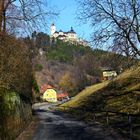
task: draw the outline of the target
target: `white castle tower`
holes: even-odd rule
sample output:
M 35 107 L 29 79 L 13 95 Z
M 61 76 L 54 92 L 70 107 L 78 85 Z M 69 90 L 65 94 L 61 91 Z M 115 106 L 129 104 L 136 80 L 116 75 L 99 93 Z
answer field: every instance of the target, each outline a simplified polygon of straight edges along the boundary
M 51 35 L 52 37 L 55 32 L 56 30 L 55 24 L 54 26 L 54 23 L 52 23 L 50 29 Z

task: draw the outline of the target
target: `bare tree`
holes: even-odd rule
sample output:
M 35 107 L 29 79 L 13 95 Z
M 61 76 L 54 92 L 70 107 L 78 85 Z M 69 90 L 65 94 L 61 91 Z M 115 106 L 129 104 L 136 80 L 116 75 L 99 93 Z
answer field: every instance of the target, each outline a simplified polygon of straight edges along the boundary
M 131 54 L 132 52 L 134 57 L 135 56 L 140 56 L 140 0 L 90 0 L 78 0 L 79 5 L 78 14 L 78 18 L 81 20 L 85 21 L 90 20 L 94 28 L 93 35 L 93 40 L 96 45 L 103 45 L 103 43 L 104 43 L 109 46 L 114 46 L 114 39 L 118 41 L 118 42 L 123 40 L 123 42 L 127 42 L 128 45 L 125 45 L 124 49 L 128 51 L 129 49 Z
M 19 28 L 19 27 L 23 29 L 24 27 L 24 32 L 27 31 L 27 30 L 32 32 L 31 28 L 32 29 L 37 29 L 41 27 L 43 25 L 47 26 L 46 25 L 45 23 L 47 22 L 45 16 L 48 16 L 57 15 L 57 13 L 51 10 L 47 9 L 47 3 L 45 7 L 43 0 L 0 0 L 0 33 L 1 35 L 6 32 L 11 31 L 11 29 Z M 21 31 L 20 29 L 19 31 Z

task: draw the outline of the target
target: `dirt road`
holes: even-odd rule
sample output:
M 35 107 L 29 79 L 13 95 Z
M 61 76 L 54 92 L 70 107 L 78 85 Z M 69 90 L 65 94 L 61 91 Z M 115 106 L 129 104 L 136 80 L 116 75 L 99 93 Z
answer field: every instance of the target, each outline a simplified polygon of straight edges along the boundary
M 51 105 L 47 103 L 42 103 L 44 104 L 37 104 L 34 106 L 36 114 L 39 119 L 39 122 L 37 127 L 31 140 L 125 140 L 115 132 L 112 130 L 103 128 L 102 126 L 96 123 L 91 124 L 87 124 L 83 122 L 77 120 L 71 116 L 70 115 L 54 111 L 51 111 L 49 108 Z

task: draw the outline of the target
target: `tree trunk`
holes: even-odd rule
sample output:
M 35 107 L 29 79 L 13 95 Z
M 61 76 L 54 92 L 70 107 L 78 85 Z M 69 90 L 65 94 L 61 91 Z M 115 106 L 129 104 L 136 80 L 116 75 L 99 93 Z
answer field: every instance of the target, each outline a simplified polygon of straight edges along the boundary
M 3 8 L 2 4 L 3 6 L 3 1 L 1 0 L 0 3 L 0 34 L 2 30 L 2 21 L 3 17 L 2 19 L 3 15 L 3 11 L 2 13 L 3 9 L 2 6 Z
M 3 10 L 3 34 L 7 33 L 6 32 L 6 10 Z
M 3 32 L 3 19 L 4 5 L 4 0 L 0 0 L 0 36 L 2 36 Z
M 132 49 L 133 47 L 133 49 L 138 56 L 140 56 L 140 51 L 137 47 L 136 45 L 135 47 L 135 45 L 132 41 L 129 36 L 127 36 L 127 40 L 128 40 L 131 46 Z

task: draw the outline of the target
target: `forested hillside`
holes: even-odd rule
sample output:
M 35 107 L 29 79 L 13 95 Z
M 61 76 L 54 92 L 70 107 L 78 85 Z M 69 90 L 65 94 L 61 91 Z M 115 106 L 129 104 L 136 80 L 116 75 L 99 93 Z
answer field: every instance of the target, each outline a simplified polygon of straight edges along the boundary
M 83 46 L 73 42 L 66 42 L 59 40 L 50 40 L 49 36 L 47 34 L 41 33 L 36 33 L 35 31 L 32 38 L 26 38 L 25 40 L 28 45 L 33 44 L 35 44 L 30 47 L 29 46 L 31 53 L 32 51 L 33 62 L 37 81 L 39 88 L 43 83 L 48 83 L 52 85 L 57 89 L 60 89 L 69 92 L 69 95 L 72 96 L 76 94 L 87 86 L 97 83 L 101 82 L 103 80 L 102 75 L 102 68 L 110 68 L 114 70 L 119 74 L 127 68 L 128 68 L 135 63 L 135 60 L 132 60 L 121 55 L 117 55 L 117 54 L 97 49 L 92 48 L 88 46 Z M 35 38 L 34 36 L 35 33 Z

